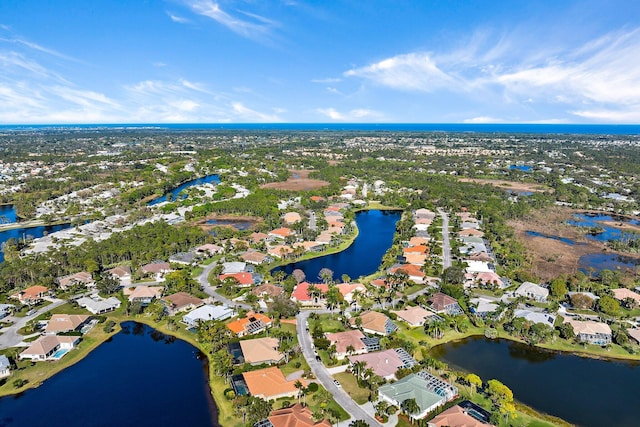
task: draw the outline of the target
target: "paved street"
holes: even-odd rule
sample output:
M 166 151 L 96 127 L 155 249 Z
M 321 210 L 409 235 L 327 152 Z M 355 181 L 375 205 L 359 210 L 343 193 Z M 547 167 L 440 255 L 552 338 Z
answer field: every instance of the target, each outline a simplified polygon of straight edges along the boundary
M 208 279 L 210 272 L 214 269 L 217 264 L 215 262 L 203 267 L 203 270 L 197 279 L 205 293 L 206 293 L 215 299 L 230 307 L 243 308 L 249 310 L 253 307 L 247 304 L 233 301 L 223 296 L 216 292 L 214 288 L 209 284 Z
M 449 236 L 449 221 L 448 217 L 446 213 L 441 207 L 437 209 L 443 220 L 442 231 L 442 241 L 443 263 L 443 269 L 449 268 L 452 264 L 451 255 L 451 250 Z
M 18 333 L 18 330 L 25 326 L 30 320 L 34 319 L 40 315 L 49 311 L 67 302 L 64 300 L 55 299 L 52 303 L 38 310 L 33 315 L 22 317 L 11 317 L 16 320 L 14 324 L 1 330 L 0 341 L 0 349 L 18 346 L 22 342 L 24 337 Z

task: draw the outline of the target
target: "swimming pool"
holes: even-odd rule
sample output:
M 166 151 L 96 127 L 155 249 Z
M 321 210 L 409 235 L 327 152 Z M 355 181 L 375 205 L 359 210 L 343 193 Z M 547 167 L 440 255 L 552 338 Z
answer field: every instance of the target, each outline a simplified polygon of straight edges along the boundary
M 70 349 L 58 349 L 51 357 L 51 358 L 57 360 L 63 357 L 69 350 Z

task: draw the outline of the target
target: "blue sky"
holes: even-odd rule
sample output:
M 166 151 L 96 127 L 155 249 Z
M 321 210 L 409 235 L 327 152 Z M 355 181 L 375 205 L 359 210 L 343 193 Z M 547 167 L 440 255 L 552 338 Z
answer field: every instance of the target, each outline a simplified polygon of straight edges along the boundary
M 446 123 L 640 123 L 640 2 L 633 0 L 563 1 L 489 0 L 342 0 L 320 1 L 288 0 L 0 0 L 0 124 L 38 123 L 315 122 Z

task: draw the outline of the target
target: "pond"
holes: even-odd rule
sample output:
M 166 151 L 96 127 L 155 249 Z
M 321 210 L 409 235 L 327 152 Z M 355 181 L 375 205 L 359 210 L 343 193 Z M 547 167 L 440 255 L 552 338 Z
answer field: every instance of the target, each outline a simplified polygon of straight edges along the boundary
M 65 224 L 61 224 L 49 226 L 42 226 L 10 229 L 0 232 L 0 249 L 3 243 L 12 238 L 21 239 L 40 238 L 47 234 L 66 229 L 71 227 L 71 224 L 67 223 Z M 4 253 L 0 251 L 0 262 L 4 262 Z
M 495 378 L 511 388 L 516 399 L 539 410 L 561 418 L 569 422 L 588 427 L 604 426 L 635 427 L 639 424 L 637 410 L 637 388 L 640 381 L 640 363 L 585 358 L 570 354 L 542 350 L 506 340 L 490 340 L 483 337 L 475 337 L 434 347 L 431 355 L 459 369 L 477 374 L 485 381 Z
M 147 205 L 151 206 L 167 201 L 167 196 L 171 194 L 172 200 L 176 200 L 182 191 L 190 187 L 209 183 L 216 184 L 220 183 L 219 177 L 216 173 L 212 175 L 209 175 L 186 182 L 168 192 L 162 196 L 152 200 Z M 186 198 L 186 193 L 180 196 L 182 198 Z
M 229 226 L 234 228 L 239 231 L 248 230 L 256 222 L 253 220 L 248 220 L 226 219 L 212 219 L 206 221 L 206 225 L 221 226 Z
M 574 220 L 567 221 L 569 224 L 574 226 L 597 229 L 598 232 L 589 232 L 585 234 L 588 239 L 604 242 L 611 240 L 620 240 L 624 230 L 604 224 L 604 223 L 609 222 L 628 223 L 626 224 L 638 225 L 638 220 L 628 219 L 622 217 L 603 214 L 583 213 L 581 214 L 573 214 Z
M 580 269 L 583 273 L 588 274 L 590 269 L 597 271 L 600 271 L 605 269 L 612 270 L 628 270 L 633 272 L 637 266 L 640 266 L 640 259 L 612 253 L 592 253 L 580 257 L 579 261 Z
M 206 358 L 194 347 L 185 342 L 163 334 L 138 322 L 125 322 L 122 331 L 96 349 L 83 360 L 50 378 L 40 386 L 15 396 L 11 396 L 0 399 L 0 427 L 45 427 L 156 426 L 217 426 L 217 410 L 209 390 Z
M 0 205 L 0 224 L 13 223 L 17 222 L 17 217 L 14 205 L 8 204 L 6 205 Z
M 550 235 L 534 231 L 526 231 L 526 234 L 530 236 L 537 237 L 541 237 L 560 241 L 567 244 L 572 246 L 579 245 L 584 245 L 584 243 L 580 243 L 573 240 L 569 238 L 565 238 L 553 235 Z
M 319 273 L 322 268 L 328 268 L 334 272 L 333 279 L 339 281 L 342 275 L 346 274 L 355 279 L 361 276 L 367 276 L 377 271 L 383 256 L 392 244 L 395 231 L 395 225 L 401 216 L 401 211 L 369 210 L 356 213 L 356 222 L 360 233 L 350 247 L 344 251 L 304 261 L 288 264 L 275 270 L 282 270 L 289 274 L 295 269 L 300 269 L 304 271 L 308 281 L 319 281 Z

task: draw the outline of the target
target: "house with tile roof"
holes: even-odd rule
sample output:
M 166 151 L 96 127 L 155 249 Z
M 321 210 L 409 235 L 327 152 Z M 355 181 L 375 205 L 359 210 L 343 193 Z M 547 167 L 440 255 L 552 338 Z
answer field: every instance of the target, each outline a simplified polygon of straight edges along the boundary
M 172 316 L 184 311 L 189 311 L 194 309 L 200 306 L 204 303 L 202 299 L 193 296 L 185 292 L 179 292 L 167 296 L 162 299 L 168 312 L 170 316 Z
M 569 323 L 572 327 L 576 336 L 579 341 L 602 346 L 612 343 L 612 332 L 610 327 L 606 324 L 593 321 L 583 321 L 575 320 L 569 317 L 565 317 L 564 323 Z
M 173 271 L 170 266 L 169 262 L 152 262 L 141 267 L 140 271 L 143 276 L 152 276 L 155 281 L 163 281 L 165 280 L 164 276 L 169 272 Z
M 195 248 L 195 252 L 199 254 L 210 256 L 214 256 L 215 255 L 223 252 L 225 249 L 221 246 L 213 244 L 205 244 Z
M 350 331 L 331 333 L 325 333 L 325 337 L 330 341 L 330 343 L 336 347 L 336 359 L 343 359 L 350 354 L 362 354 L 367 352 L 367 348 L 363 340 L 366 336 L 359 330 L 352 330 Z M 353 346 L 353 351 L 349 352 L 348 349 Z
M 68 351 L 75 347 L 81 338 L 76 336 L 43 335 L 31 343 L 29 347 L 22 352 L 18 356 L 20 360 L 29 359 L 33 361 L 58 360 L 60 358 Z
M 49 295 L 49 288 L 42 286 L 36 285 L 17 292 L 10 297 L 19 300 L 22 304 L 29 305 L 33 305 L 38 303 L 43 300 L 45 296 Z
M 408 306 L 403 309 L 398 311 L 391 311 L 396 314 L 398 318 L 406 322 L 409 326 L 414 327 L 422 327 L 426 323 L 432 320 L 439 319 L 441 318 L 436 314 L 419 306 Z
M 305 379 L 287 380 L 281 370 L 277 367 L 270 367 L 268 368 L 241 373 L 249 391 L 252 396 L 259 397 L 265 400 L 273 400 L 285 397 L 293 398 L 297 396 L 300 391 L 294 386 L 298 380 L 305 387 L 308 385 Z
M 634 292 L 629 289 L 625 288 L 620 288 L 616 289 L 612 289 L 613 295 L 614 293 L 614 298 L 622 302 L 623 301 L 628 298 L 629 298 L 635 301 L 635 304 L 640 304 L 640 294 Z
M 226 279 L 235 279 L 237 282 L 237 286 L 242 287 L 251 287 L 254 283 L 254 274 L 247 272 L 240 272 L 236 273 L 222 274 L 218 276 L 220 281 L 224 281 Z
M 364 362 L 367 368 L 372 369 L 375 374 L 387 380 L 395 379 L 395 374 L 397 370 L 404 367 L 404 363 L 397 352 L 393 348 L 381 351 L 374 352 L 358 355 L 354 355 L 348 356 L 351 366 L 357 362 Z
M 285 408 L 272 411 L 268 419 L 269 425 L 265 425 L 260 427 L 331 427 L 331 423 L 324 419 L 317 421 L 314 420 L 313 415 L 309 407 L 296 403 L 295 405 Z
M 148 306 L 154 299 L 161 297 L 163 289 L 162 287 L 151 287 L 142 285 L 131 288 L 126 288 L 123 290 L 123 294 L 128 297 L 129 302 L 137 301 L 143 306 Z
M 289 225 L 297 223 L 301 221 L 302 219 L 301 215 L 297 212 L 289 212 L 283 215 L 283 220 L 285 224 Z
M 316 284 L 312 285 L 306 281 L 300 283 L 296 285 L 291 295 L 291 300 L 299 303 L 303 306 L 311 306 L 324 307 L 326 302 L 324 296 L 328 290 L 328 285 L 324 284 Z M 320 291 L 321 295 L 317 296 L 312 296 L 309 292 L 311 285 Z
M 250 310 L 245 317 L 241 318 L 227 324 L 226 327 L 239 337 L 256 334 L 272 326 L 272 320 L 267 316 L 261 313 L 256 313 Z
M 458 315 L 463 313 L 463 311 L 456 299 L 452 298 L 452 297 L 441 292 L 437 292 L 431 296 L 428 300 L 431 308 L 437 313 L 444 313 L 450 315 Z
M 514 293 L 516 297 L 520 296 L 540 302 L 546 302 L 549 294 L 549 290 L 537 284 L 530 282 L 523 282 Z
M 80 330 L 90 319 L 90 315 L 66 314 L 53 314 L 48 322 L 44 332 L 47 334 L 54 334 L 63 333 Z
M 382 385 L 379 389 L 379 398 L 392 405 L 400 407 L 405 400 L 414 398 L 419 408 L 419 412 L 410 416 L 414 419 L 421 419 L 427 416 L 430 412 L 443 405 L 457 394 L 457 389 L 440 379 L 424 372 L 417 374 L 411 374 L 393 383 Z M 446 385 L 456 391 L 446 390 Z
M 357 324 L 356 319 L 359 317 L 361 321 L 361 327 L 363 331 L 367 333 L 386 336 L 397 330 L 397 326 L 389 317 L 382 313 L 374 311 L 365 311 L 357 317 L 354 317 L 348 320 L 352 327 L 356 327 Z
M 395 274 L 401 272 L 407 274 L 409 280 L 417 284 L 424 284 L 425 273 L 421 271 L 419 266 L 412 264 L 402 264 L 400 265 L 396 265 L 391 267 L 388 271 L 389 274 Z
M 262 299 L 272 299 L 284 293 L 284 288 L 270 283 L 264 283 L 260 285 L 251 290 L 251 293 L 257 296 Z
M 118 280 L 121 286 L 129 286 L 131 283 L 131 278 L 132 274 L 130 266 L 118 266 L 113 268 L 106 271 L 113 279 Z
M 255 265 L 259 265 L 265 263 L 270 262 L 274 259 L 272 257 L 255 250 L 251 250 L 246 252 L 239 255 L 240 259 L 247 263 Z
M 285 359 L 284 354 L 278 351 L 279 345 L 279 339 L 271 337 L 267 337 L 265 338 L 258 338 L 247 340 L 243 340 L 239 342 L 245 362 L 252 365 L 271 364 L 279 363 Z
M 294 231 L 289 228 L 285 227 L 284 227 L 272 230 L 268 233 L 270 237 L 274 237 L 280 239 L 284 239 L 295 234 Z
M 58 278 L 57 281 L 61 289 L 64 290 L 76 285 L 79 285 L 87 287 L 91 287 L 95 286 L 95 281 L 90 273 L 83 271 L 61 277 Z
M 455 405 L 439 414 L 429 421 L 427 425 L 429 427 L 493 427 L 492 425 L 484 423 L 469 415 L 469 412 L 458 405 Z

